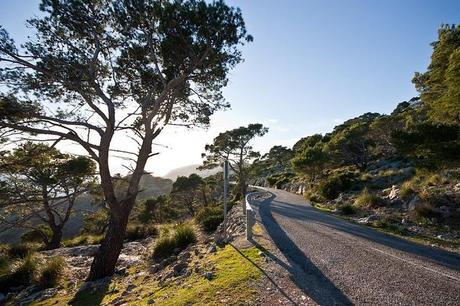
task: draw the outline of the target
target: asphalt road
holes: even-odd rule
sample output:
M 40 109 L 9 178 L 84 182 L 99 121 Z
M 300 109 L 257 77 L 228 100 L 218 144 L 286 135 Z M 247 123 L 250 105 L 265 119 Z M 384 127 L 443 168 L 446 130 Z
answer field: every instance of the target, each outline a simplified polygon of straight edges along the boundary
M 279 190 L 266 188 L 273 196 L 263 201 L 251 199 L 251 203 L 258 211 L 257 221 L 262 223 L 280 251 L 284 254 L 289 263 L 282 263 L 292 275 L 303 292 L 320 305 L 460 305 L 460 256 L 433 247 L 425 246 L 384 234 L 366 227 L 347 222 L 312 208 L 303 197 Z

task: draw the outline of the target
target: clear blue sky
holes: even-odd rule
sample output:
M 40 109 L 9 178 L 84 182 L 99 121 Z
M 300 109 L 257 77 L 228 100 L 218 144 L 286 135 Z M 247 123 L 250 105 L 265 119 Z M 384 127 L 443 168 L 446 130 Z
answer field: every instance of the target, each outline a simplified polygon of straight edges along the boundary
M 409 99 L 417 94 L 411 82 L 414 72 L 425 70 L 431 54 L 430 43 L 436 39 L 438 26 L 443 23 L 460 23 L 460 1 L 379 0 L 317 0 L 313 1 L 301 0 L 233 0 L 226 3 L 241 8 L 249 31 L 256 40 L 244 48 L 245 62 L 231 72 L 229 86 L 225 90 L 225 96 L 232 105 L 232 110 L 216 115 L 209 130 L 190 133 L 180 129 L 168 131 L 157 140 L 161 143 L 168 145 L 169 149 L 153 159 L 149 166 L 156 174 L 163 174 L 172 168 L 192 163 L 199 163 L 202 146 L 223 130 L 254 122 L 262 122 L 270 127 L 270 133 L 256 142 L 256 148 L 264 151 L 276 144 L 292 145 L 297 139 L 313 133 L 330 131 L 337 123 L 369 111 L 389 114 L 398 102 Z M 25 33 L 24 19 L 38 13 L 38 0 L 1 0 L 0 23 L 16 38 L 24 39 Z

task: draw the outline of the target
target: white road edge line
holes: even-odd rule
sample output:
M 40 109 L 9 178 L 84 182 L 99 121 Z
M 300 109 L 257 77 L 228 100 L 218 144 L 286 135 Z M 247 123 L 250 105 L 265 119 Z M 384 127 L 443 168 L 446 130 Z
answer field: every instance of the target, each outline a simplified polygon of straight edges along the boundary
M 434 272 L 440 275 L 447 277 L 456 281 L 460 282 L 460 279 L 453 276 L 439 271 L 413 262 L 400 257 L 381 250 L 373 247 L 370 248 L 372 249 L 388 256 L 398 259 L 402 261 L 413 265 L 417 267 L 422 268 L 429 271 Z

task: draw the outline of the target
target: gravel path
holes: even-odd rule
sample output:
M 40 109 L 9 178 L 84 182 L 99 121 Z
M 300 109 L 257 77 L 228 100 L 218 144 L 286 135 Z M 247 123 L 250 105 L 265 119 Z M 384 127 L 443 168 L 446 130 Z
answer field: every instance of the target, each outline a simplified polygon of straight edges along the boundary
M 253 200 L 251 204 L 258 209 L 258 222 L 262 223 L 269 235 L 283 255 L 282 266 L 296 282 L 297 286 L 315 303 L 322 305 L 460 305 L 460 256 L 455 254 L 415 243 L 384 234 L 366 227 L 349 223 L 330 215 L 317 211 L 308 204 L 303 197 L 279 190 L 266 188 L 272 195 L 268 200 Z

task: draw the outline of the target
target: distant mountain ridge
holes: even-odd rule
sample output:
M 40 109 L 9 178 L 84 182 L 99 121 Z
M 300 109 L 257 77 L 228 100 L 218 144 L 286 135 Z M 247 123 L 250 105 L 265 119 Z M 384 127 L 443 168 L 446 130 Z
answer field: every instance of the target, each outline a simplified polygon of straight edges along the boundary
M 194 164 L 177 168 L 176 168 L 170 171 L 165 175 L 162 177 L 174 181 L 180 176 L 188 176 L 191 174 L 195 173 L 202 177 L 207 177 L 215 174 L 223 170 L 219 167 L 217 167 L 213 169 L 203 170 L 198 170 L 196 169 L 202 165 L 198 164 Z

